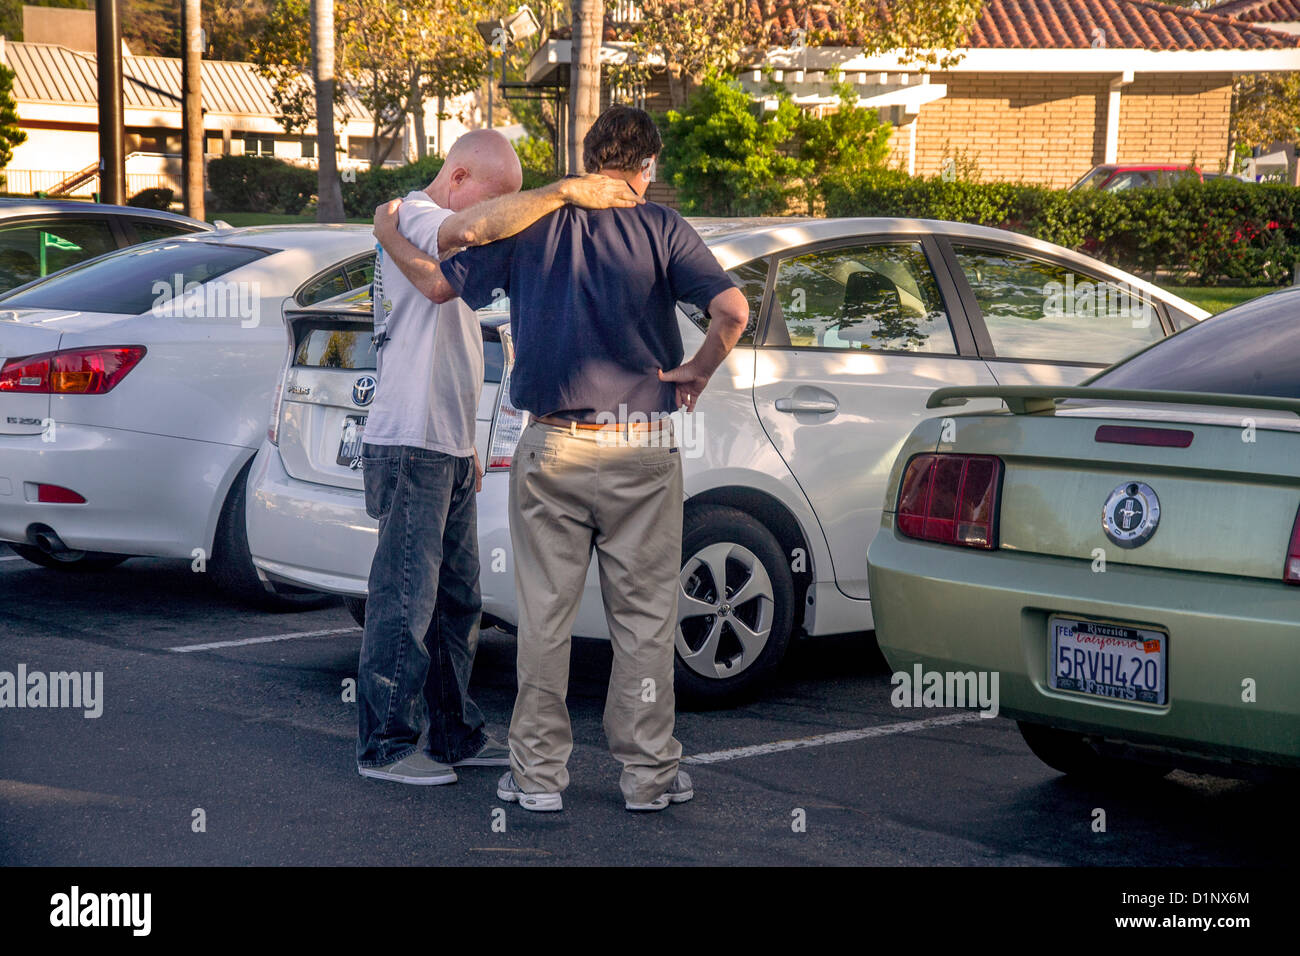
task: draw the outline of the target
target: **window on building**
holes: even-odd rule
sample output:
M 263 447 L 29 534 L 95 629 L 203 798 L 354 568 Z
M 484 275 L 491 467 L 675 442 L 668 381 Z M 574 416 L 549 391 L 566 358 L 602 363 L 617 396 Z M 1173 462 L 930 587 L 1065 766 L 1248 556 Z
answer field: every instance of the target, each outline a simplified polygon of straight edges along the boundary
M 274 136 L 255 136 L 245 135 L 243 138 L 245 155 L 262 156 L 274 156 Z

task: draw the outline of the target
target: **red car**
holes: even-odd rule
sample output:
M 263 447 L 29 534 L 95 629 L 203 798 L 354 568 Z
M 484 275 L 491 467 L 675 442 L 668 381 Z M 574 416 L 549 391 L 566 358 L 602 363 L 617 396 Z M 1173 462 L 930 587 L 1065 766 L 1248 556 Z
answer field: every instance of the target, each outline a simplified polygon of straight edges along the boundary
M 1218 174 L 1203 174 L 1198 167 L 1181 164 L 1105 164 L 1096 166 L 1070 187 L 1070 191 L 1090 189 L 1112 191 L 1153 186 L 1166 186 L 1185 176 L 1193 176 L 1199 180 L 1217 178 Z

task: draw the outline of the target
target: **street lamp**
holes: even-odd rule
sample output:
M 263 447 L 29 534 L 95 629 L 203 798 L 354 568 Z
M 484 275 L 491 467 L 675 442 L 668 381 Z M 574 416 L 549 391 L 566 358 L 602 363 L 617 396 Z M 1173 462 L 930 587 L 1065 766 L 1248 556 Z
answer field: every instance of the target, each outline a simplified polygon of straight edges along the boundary
M 505 84 L 506 56 L 509 48 L 536 34 L 540 29 L 540 22 L 528 6 L 524 5 L 510 16 L 493 20 L 480 21 L 475 25 L 488 47 L 489 53 L 488 76 L 488 127 L 493 128 L 493 106 L 492 57 L 498 54 L 502 57 L 501 80 Z

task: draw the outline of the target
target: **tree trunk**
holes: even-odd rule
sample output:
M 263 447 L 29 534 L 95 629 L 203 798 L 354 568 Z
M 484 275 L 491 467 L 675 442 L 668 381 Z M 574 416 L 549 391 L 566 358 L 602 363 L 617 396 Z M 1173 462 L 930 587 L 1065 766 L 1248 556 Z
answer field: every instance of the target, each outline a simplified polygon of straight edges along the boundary
M 585 135 L 599 115 L 600 102 L 601 70 L 599 56 L 603 38 L 604 0 L 572 0 L 571 9 L 572 49 L 570 72 L 571 77 L 568 140 L 568 168 L 571 173 L 583 173 L 582 148 Z
M 311 0 L 312 28 L 312 54 L 317 136 L 318 190 L 317 222 L 343 222 L 344 212 L 337 163 L 334 121 L 335 63 L 334 0 Z
M 412 70 L 410 92 L 408 99 L 413 120 L 413 134 L 416 160 L 423 159 L 427 154 L 427 139 L 425 127 L 424 104 L 423 92 L 420 85 L 421 71 L 417 64 Z
M 182 144 L 184 203 L 186 215 L 201 220 L 205 218 L 204 192 L 204 135 L 201 96 L 200 66 L 202 53 L 202 36 L 200 18 L 200 0 L 184 0 L 182 11 L 182 112 L 183 140 Z

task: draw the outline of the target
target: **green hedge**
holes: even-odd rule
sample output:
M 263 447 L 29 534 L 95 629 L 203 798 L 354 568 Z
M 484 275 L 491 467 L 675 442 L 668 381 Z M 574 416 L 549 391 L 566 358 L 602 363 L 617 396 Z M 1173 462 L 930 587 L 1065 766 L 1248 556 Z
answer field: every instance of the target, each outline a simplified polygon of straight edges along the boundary
M 1157 269 L 1207 284 L 1274 285 L 1288 282 L 1300 258 L 1300 188 L 1273 184 L 1252 184 L 1230 179 L 1184 180 L 1174 185 L 1116 192 L 1054 190 L 1034 185 L 910 177 L 896 171 L 871 171 L 829 178 L 821 183 L 828 216 L 899 216 L 968 222 L 1013 230 L 1078 250 L 1130 271 L 1154 274 Z
M 314 169 L 298 166 L 270 157 L 240 156 L 225 156 L 212 159 L 207 166 L 209 187 L 216 198 L 215 207 L 224 211 L 270 212 L 296 216 L 303 211 L 316 192 L 318 175 Z

